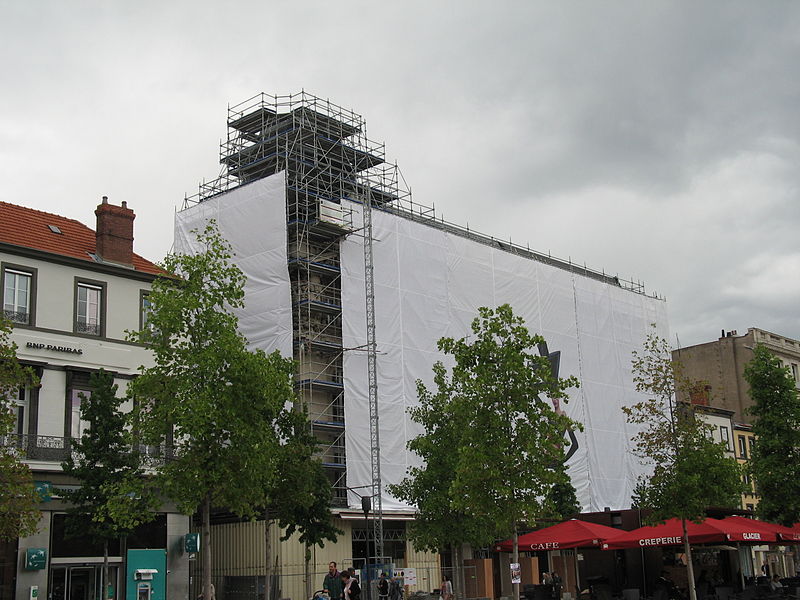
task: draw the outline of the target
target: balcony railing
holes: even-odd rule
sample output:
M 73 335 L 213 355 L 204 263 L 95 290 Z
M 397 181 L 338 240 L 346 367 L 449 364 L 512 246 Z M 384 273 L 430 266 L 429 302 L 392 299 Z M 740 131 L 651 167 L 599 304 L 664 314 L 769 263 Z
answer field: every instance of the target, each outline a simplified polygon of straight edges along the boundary
M 25 311 L 4 310 L 3 313 L 5 317 L 13 323 L 20 324 L 28 324 L 30 317 L 30 313 Z
M 20 434 L 10 434 L 0 437 L 0 446 L 17 449 L 22 458 L 30 461 L 63 462 L 71 453 L 75 456 L 72 447 L 72 438 L 51 436 Z M 153 468 L 174 457 L 174 449 L 166 445 L 152 446 L 138 445 L 136 448 L 141 458 L 142 463 L 145 468 Z
M 101 326 L 98 322 L 94 324 L 76 321 L 75 326 L 75 332 L 98 336 L 102 335 L 101 334 Z

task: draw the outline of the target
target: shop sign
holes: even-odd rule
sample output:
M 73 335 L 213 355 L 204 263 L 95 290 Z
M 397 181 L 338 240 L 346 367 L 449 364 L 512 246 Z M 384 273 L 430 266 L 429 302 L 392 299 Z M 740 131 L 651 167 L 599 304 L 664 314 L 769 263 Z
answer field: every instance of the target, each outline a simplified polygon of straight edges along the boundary
M 39 343 L 35 342 L 27 342 L 26 348 L 43 350 L 47 350 L 57 352 L 70 353 L 80 355 L 84 354 L 82 349 L 73 347 L 56 345 Z
M 200 533 L 187 533 L 184 537 L 184 551 L 189 554 L 196 553 L 200 551 Z
M 41 502 L 47 502 L 51 501 L 52 497 L 52 483 L 49 481 L 34 481 L 34 488 L 40 497 Z
M 26 548 L 25 570 L 41 570 L 46 568 L 47 556 L 47 550 L 43 548 Z

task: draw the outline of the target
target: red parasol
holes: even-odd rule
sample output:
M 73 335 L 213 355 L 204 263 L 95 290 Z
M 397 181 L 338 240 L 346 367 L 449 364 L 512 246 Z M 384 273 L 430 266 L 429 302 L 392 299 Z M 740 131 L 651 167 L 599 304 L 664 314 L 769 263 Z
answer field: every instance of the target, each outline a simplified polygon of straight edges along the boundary
M 519 551 L 557 550 L 561 549 L 585 547 L 600 547 L 603 542 L 619 536 L 623 532 L 613 528 L 598 524 L 573 519 L 561 523 L 519 536 L 518 541 Z M 495 550 L 508 552 L 513 550 L 513 540 L 506 540 L 496 545 Z

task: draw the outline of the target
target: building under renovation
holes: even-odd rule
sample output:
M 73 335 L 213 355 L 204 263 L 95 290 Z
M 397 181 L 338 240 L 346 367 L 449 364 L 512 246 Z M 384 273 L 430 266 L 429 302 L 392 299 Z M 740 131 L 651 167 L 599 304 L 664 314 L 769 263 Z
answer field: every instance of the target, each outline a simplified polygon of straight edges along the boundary
M 361 115 L 306 93 L 284 96 L 260 95 L 228 109 L 228 134 L 220 149 L 221 175 L 189 199 L 176 217 L 176 251 L 192 251 L 193 231 L 212 217 L 235 250 L 237 263 L 247 277 L 244 308 L 239 313 L 241 330 L 253 346 L 293 357 L 298 363 L 297 388 L 309 414 L 334 491 L 332 502 L 345 538 L 313 554 L 310 567 L 303 562 L 304 549 L 290 542 L 280 545 L 276 591 L 283 597 L 297 598 L 318 587 L 329 560 L 359 565 L 366 555 L 378 562 L 418 568 L 418 587 L 432 589 L 439 584 L 436 556 L 416 552 L 405 540 L 405 524 L 413 518 L 413 509 L 387 494 L 385 485 L 398 482 L 419 459 L 405 448 L 418 431 L 406 411 L 416 403 L 416 380 L 431 382 L 438 338 L 466 336 L 479 307 L 510 303 L 532 331 L 542 334 L 559 360 L 561 376 L 575 375 L 582 383 L 564 409 L 586 428 L 572 435 L 568 469 L 585 510 L 628 508 L 633 487 L 642 467 L 630 453 L 632 431 L 618 408 L 638 400 L 630 371 L 631 350 L 639 348 L 653 323 L 662 335 L 667 331 L 665 302 L 645 292 L 644 286 L 445 222 L 411 196 L 396 165 L 387 161 L 383 144 L 369 140 Z M 257 590 L 263 571 L 263 524 L 228 523 L 214 527 L 215 575 L 219 591 Z M 373 504 L 369 524 L 361 513 L 360 496 L 372 496 Z

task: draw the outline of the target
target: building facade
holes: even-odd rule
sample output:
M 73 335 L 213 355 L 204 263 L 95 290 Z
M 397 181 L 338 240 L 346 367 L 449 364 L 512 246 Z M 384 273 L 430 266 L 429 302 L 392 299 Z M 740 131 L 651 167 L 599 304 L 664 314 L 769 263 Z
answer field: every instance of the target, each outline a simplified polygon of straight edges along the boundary
M 738 423 L 748 423 L 750 418 L 746 410 L 752 405 L 748 385 L 743 376 L 745 367 L 753 357 L 753 348 L 759 343 L 764 345 L 790 369 L 800 389 L 800 341 L 796 340 L 757 328 L 749 328 L 743 336 L 734 331 L 722 331 L 721 337 L 714 341 L 682 348 L 673 352 L 673 358 L 683 363 L 685 376 L 692 380 L 705 382 L 709 387 L 711 401 L 714 406 L 734 411 L 734 421 Z
M 687 393 L 679 393 L 679 400 L 691 399 L 694 404 L 701 404 L 701 410 L 730 415 L 730 434 L 721 431 L 723 426 L 727 428 L 728 424 L 716 424 L 723 436 L 730 436 L 729 449 L 741 465 L 746 465 L 751 457 L 756 440 L 752 430 L 751 419 L 748 410 L 752 404 L 748 384 L 744 377 L 745 366 L 753 359 L 753 351 L 756 344 L 763 344 L 789 369 L 800 390 L 800 341 L 757 328 L 749 328 L 744 335 L 738 335 L 737 331 L 722 331 L 718 340 L 688 347 L 673 351 L 673 359 L 680 361 L 685 376 L 692 381 L 702 382 L 702 390 L 691 390 Z M 753 511 L 758 503 L 755 485 L 748 473 L 744 474 L 746 490 L 742 497 L 742 509 Z
M 631 351 L 640 347 L 655 322 L 659 335 L 668 335 L 665 302 L 646 293 L 643 285 L 444 222 L 432 209 L 413 200 L 397 167 L 386 160 L 383 144 L 368 140 L 361 115 L 304 92 L 285 96 L 261 94 L 228 109 L 228 135 L 219 152 L 224 174 L 201 188 L 176 216 L 176 251 L 193 252 L 193 231 L 214 218 L 223 236 L 232 244 L 236 263 L 247 277 L 240 327 L 251 346 L 293 358 L 297 362 L 296 387 L 306 406 L 333 489 L 333 508 L 345 538 L 322 549 L 309 549 L 310 562 L 296 560 L 306 552 L 292 543 L 273 545 L 282 574 L 276 592 L 287 597 L 309 596 L 332 560 L 358 568 L 367 560 L 426 573 L 411 590 L 437 588 L 436 555 L 415 552 L 405 538 L 406 525 L 416 511 L 390 495 L 387 484 L 396 483 L 420 460 L 406 446 L 419 430 L 406 411 L 417 402 L 416 379 L 430 385 L 438 338 L 466 336 L 479 307 L 509 303 L 533 330 L 546 338 L 549 349 L 542 350 L 565 376 L 576 375 L 582 386 L 561 408 L 585 425 L 584 431 L 570 432 L 568 468 L 585 509 L 626 508 L 642 466 L 630 457 L 632 431 L 618 406 L 639 401 L 630 369 Z M 219 589 L 257 588 L 264 567 L 259 544 L 265 537 L 262 524 L 217 523 L 211 535 L 216 557 L 224 557 L 245 545 L 251 549 L 234 561 L 215 562 L 213 574 Z M 360 496 L 371 496 L 373 513 L 366 522 L 360 511 Z
M 36 590 L 38 597 L 50 600 L 95 600 L 99 595 L 102 548 L 95 540 L 70 537 L 65 534 L 65 505 L 58 490 L 77 485 L 62 473 L 61 463 L 71 451 L 71 440 L 80 436 L 86 425 L 80 418 L 80 396 L 90 393 L 88 376 L 101 368 L 113 374 L 120 397 L 141 366 L 151 363 L 151 354 L 144 346 L 126 341 L 126 331 L 144 327 L 147 316 L 147 296 L 154 278 L 161 272 L 156 265 L 133 253 L 133 212 L 125 204 L 114 206 L 105 199 L 96 209 L 97 231 L 68 218 L 0 202 L 0 276 L 3 314 L 13 322 L 12 340 L 17 344 L 19 361 L 35 370 L 40 385 L 20 389 L 15 399 L 16 428 L 0 442 L 18 449 L 31 469 L 42 498 L 38 533 L 0 547 L 0 600 L 28 600 Z M 127 567 L 130 551 L 153 550 L 163 565 L 153 587 L 152 600 L 188 598 L 188 557 L 181 552 L 183 536 L 189 529 L 189 519 L 166 505 L 153 521 L 125 540 L 111 545 L 111 579 L 114 600 L 134 596 Z M 25 558 L 36 552 L 41 559 L 33 567 Z

